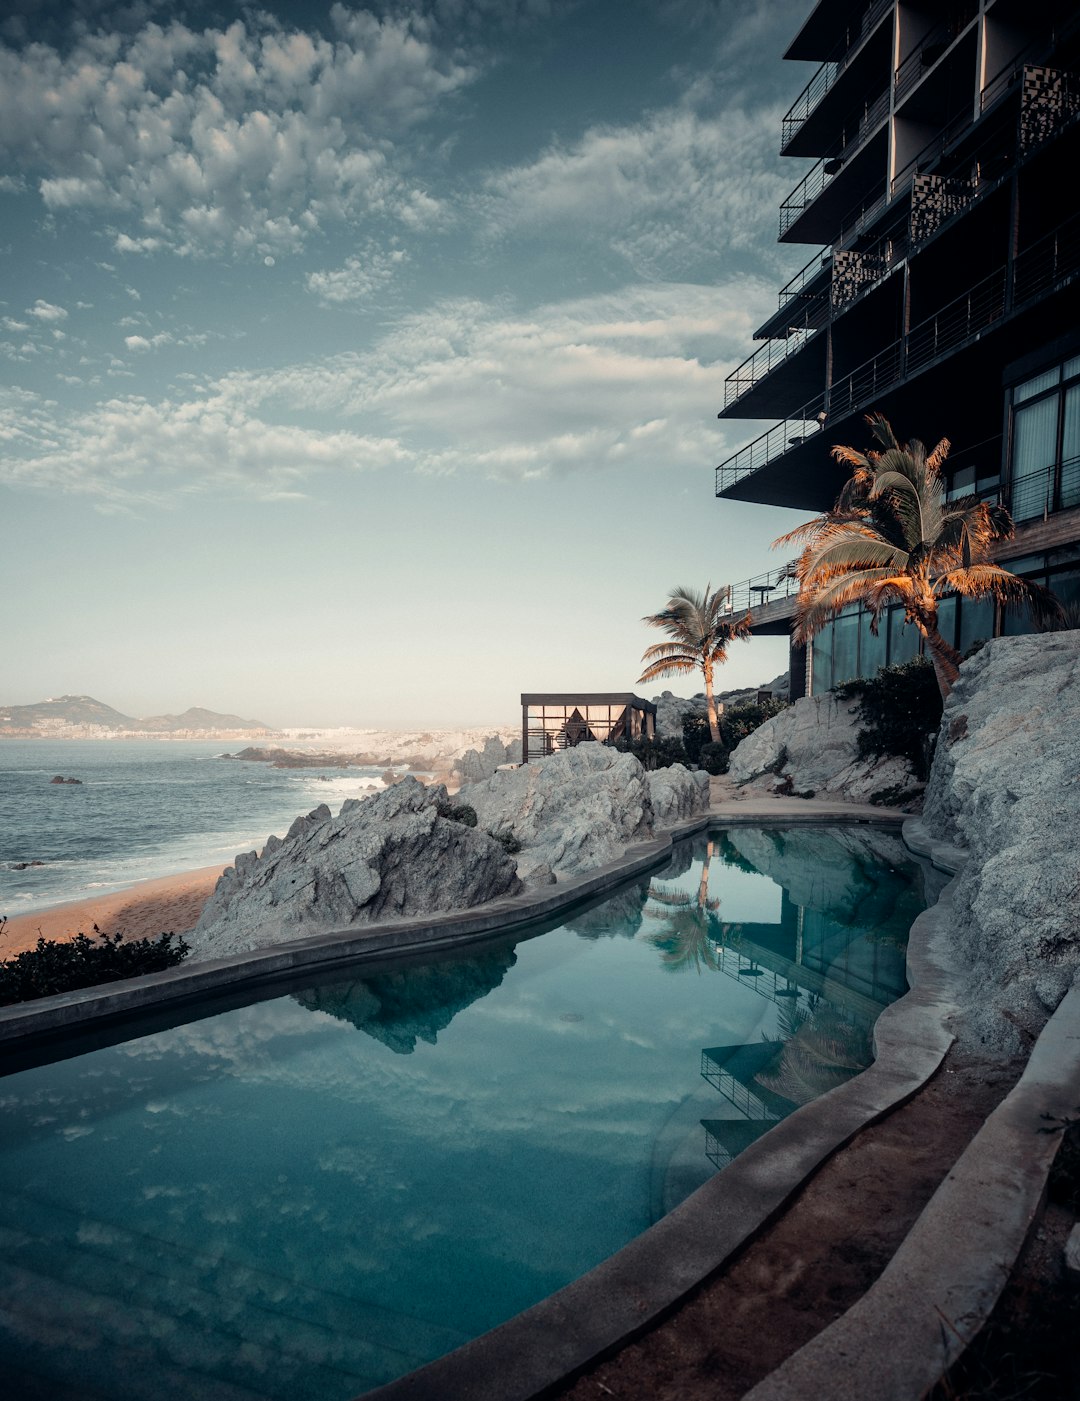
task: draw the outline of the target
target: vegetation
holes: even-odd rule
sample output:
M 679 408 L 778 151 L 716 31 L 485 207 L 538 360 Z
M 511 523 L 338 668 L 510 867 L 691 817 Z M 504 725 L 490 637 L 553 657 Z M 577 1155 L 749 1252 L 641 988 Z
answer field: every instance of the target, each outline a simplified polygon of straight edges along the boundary
M 703 593 L 681 587 L 674 589 L 664 610 L 641 621 L 663 630 L 671 640 L 648 648 L 641 658 L 648 665 L 638 679 L 639 683 L 673 675 L 701 671 L 704 678 L 708 722 L 712 741 L 717 742 L 720 738 L 713 684 L 714 668 L 726 661 L 728 647 L 732 641 L 750 637 L 749 615 L 736 621 L 730 614 L 730 586 L 713 591 L 708 583 Z
M 162 934 L 156 939 L 146 938 L 125 942 L 121 933 L 104 934 L 94 925 L 94 938 L 80 932 L 70 941 L 60 942 L 39 937 L 36 946 L 0 963 L 0 1005 L 8 1005 L 163 970 L 179 964 L 189 952 L 189 945 L 172 932 Z M 0 934 L 6 920 L 0 918 Z
M 859 730 L 857 742 L 859 757 L 894 755 L 907 759 L 917 778 L 924 783 L 928 779 L 934 739 L 940 722 L 943 705 L 934 667 L 923 657 L 899 665 L 883 668 L 873 677 L 851 680 L 834 687 L 836 694 L 844 698 L 857 698 L 858 714 L 865 727 Z
M 476 827 L 478 819 L 475 809 L 468 804 L 445 801 L 438 804 L 436 811 L 439 816 L 468 827 Z
M 883 414 L 867 415 L 873 436 L 883 448 L 863 454 L 850 447 L 834 446 L 832 455 L 852 466 L 852 475 L 832 510 L 776 541 L 777 546 L 800 544 L 804 548 L 793 569 L 800 586 L 793 632 L 796 642 L 806 643 L 848 604 L 861 603 L 871 614 L 871 631 L 876 633 L 882 610 L 897 603 L 925 640 L 943 698 L 956 681 L 960 655 L 938 632 L 938 602 L 947 594 L 1027 602 L 1036 616 L 1053 614 L 1057 608 L 1047 591 L 1020 579 L 990 560 L 990 547 L 1013 536 L 1013 523 L 1006 509 L 968 497 L 946 503 L 940 471 L 950 445 L 945 438 L 929 453 L 918 439 L 901 446 Z
M 654 740 L 643 738 L 638 738 L 628 741 L 621 739 L 610 742 L 619 752 L 628 753 L 637 759 L 647 771 L 666 768 L 678 763 L 690 766 L 687 753 L 680 741 L 673 738 L 658 738 Z

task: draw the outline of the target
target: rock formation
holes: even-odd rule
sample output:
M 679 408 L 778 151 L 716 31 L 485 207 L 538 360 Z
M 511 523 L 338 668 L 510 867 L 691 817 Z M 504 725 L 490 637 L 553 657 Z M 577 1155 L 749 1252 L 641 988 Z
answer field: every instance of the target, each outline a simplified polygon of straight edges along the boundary
M 872 802 L 887 794 L 893 802 L 898 794 L 917 795 L 922 788 L 906 760 L 894 757 L 859 758 L 857 747 L 859 724 L 856 699 L 844 700 L 831 693 L 801 699 L 759 727 L 736 747 L 731 756 L 729 774 L 737 784 L 795 796 L 847 798 L 853 801 Z
M 367 800 L 347 800 L 335 819 L 324 804 L 294 822 L 283 840 L 270 836 L 261 854 L 244 853 L 224 872 L 195 929 L 188 937 L 194 960 L 214 957 L 380 919 L 417 916 L 471 907 L 520 890 L 513 858 L 485 832 L 439 816 L 438 807 L 446 802 L 446 789 L 409 778 Z
M 654 827 L 670 825 L 704 810 L 708 804 L 707 775 L 692 774 L 680 765 L 648 775 L 634 757 L 597 743 L 585 743 L 516 769 L 498 772 L 485 781 L 462 788 L 457 799 L 475 808 L 480 827 L 496 833 L 511 833 L 523 846 L 517 858 L 519 874 L 530 884 L 540 884 L 558 877 L 573 876 L 616 859 L 630 843 L 651 838 Z
M 1039 1030 L 1068 987 L 1080 962 L 1080 630 L 996 639 L 960 667 L 960 678 L 946 702 L 922 820 L 930 835 L 966 848 L 970 856 L 954 887 L 951 927 L 957 949 L 970 972 L 963 1035 L 994 1050 L 1013 1052 Z
M 466 751 L 453 765 L 461 785 L 481 782 L 490 777 L 501 765 L 521 762 L 522 756 L 521 739 L 514 739 L 506 743 L 498 735 L 492 735 L 485 739 L 481 751 L 473 748 Z

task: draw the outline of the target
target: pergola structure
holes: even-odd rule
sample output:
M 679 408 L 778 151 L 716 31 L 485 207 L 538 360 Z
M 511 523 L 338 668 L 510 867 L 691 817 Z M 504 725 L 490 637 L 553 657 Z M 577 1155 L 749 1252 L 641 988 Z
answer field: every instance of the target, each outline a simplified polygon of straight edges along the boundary
M 552 754 L 557 750 L 572 747 L 584 741 L 631 740 L 641 738 L 656 739 L 656 705 L 631 693 L 523 693 L 521 697 L 522 709 L 522 762 Z

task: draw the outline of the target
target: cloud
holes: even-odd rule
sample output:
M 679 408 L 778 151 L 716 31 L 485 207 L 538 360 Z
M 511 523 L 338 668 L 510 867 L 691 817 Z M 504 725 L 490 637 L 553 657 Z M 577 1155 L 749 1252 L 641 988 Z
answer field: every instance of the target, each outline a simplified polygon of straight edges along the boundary
M 755 249 L 772 237 L 776 208 L 786 189 L 785 177 L 776 169 L 775 145 L 781 110 L 728 110 L 714 118 L 672 107 L 631 126 L 594 128 L 570 145 L 554 145 L 533 161 L 490 174 L 476 202 L 477 213 L 492 238 L 523 234 L 546 239 L 604 235 L 639 275 L 677 277 L 692 269 L 714 268 L 726 252 Z
M 306 287 L 325 305 L 340 304 L 365 300 L 392 280 L 397 270 L 407 260 L 403 250 L 384 251 L 371 247 L 363 257 L 357 256 L 348 257 L 342 267 L 332 270 L 311 272 L 306 279 Z
M 107 400 L 86 413 L 62 420 L 37 396 L 22 394 L 8 402 L 0 397 L 0 441 L 17 450 L 0 457 L 0 479 L 12 485 L 85 493 L 104 507 L 162 505 L 177 496 L 205 492 L 267 501 L 296 496 L 307 477 L 327 472 L 353 473 L 400 463 L 405 455 L 397 443 L 345 430 L 324 432 L 266 421 L 212 392 L 188 401 L 164 400 L 154 403 L 135 395 Z M 125 373 L 115 362 L 109 373 Z
M 86 412 L 48 416 L 48 432 L 24 400 L 25 422 L 13 411 L 12 426 L 24 429 L 0 464 L 3 476 L 11 485 L 87 492 L 110 504 L 162 503 L 193 492 L 275 499 L 317 488 L 324 476 L 392 466 L 427 474 L 467 473 L 514 482 L 631 467 L 707 472 L 724 447 L 726 431 L 714 420 L 725 371 L 743 357 L 750 329 L 775 299 L 771 282 L 739 277 L 718 288 L 687 284 L 642 284 L 614 294 L 540 306 L 524 314 L 502 305 L 462 300 L 446 302 L 423 314 L 404 318 L 369 351 L 308 360 L 273 372 L 236 371 L 209 383 L 187 382 L 180 396 L 154 402 L 134 395 L 110 400 Z M 156 336 L 127 336 L 128 351 L 150 351 Z M 115 358 L 108 374 L 130 373 Z M 301 415 L 325 426 L 299 427 Z
M 124 338 L 125 347 L 130 351 L 146 351 L 163 345 L 172 343 L 173 337 L 169 332 L 160 332 L 149 338 L 136 334 L 129 335 Z
M 18 49 L 0 45 L 0 150 L 26 173 L 38 176 L 40 196 L 51 212 L 96 209 L 110 219 L 116 251 L 128 254 L 296 251 L 327 222 L 370 213 L 414 226 L 437 217 L 438 205 L 408 181 L 397 143 L 474 76 L 474 70 L 434 41 L 430 22 L 407 12 L 383 18 L 335 4 L 330 14 L 332 38 L 285 28 L 261 11 L 221 29 L 192 30 L 179 23 L 148 23 L 134 33 L 83 33 L 66 53 L 41 42 Z
M 67 310 L 60 306 L 51 304 L 39 298 L 32 307 L 26 309 L 26 314 L 33 316 L 45 322 L 53 322 L 66 320 L 68 316 Z

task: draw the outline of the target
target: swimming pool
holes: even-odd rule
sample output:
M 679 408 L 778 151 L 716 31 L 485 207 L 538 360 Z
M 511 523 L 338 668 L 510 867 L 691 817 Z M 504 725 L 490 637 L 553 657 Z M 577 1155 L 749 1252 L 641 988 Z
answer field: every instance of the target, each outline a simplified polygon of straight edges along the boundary
M 489 943 L 437 959 L 290 983 L 280 996 L 227 1011 L 204 1006 L 197 1020 L 10 1076 L 0 1083 L 0 1266 L 3 1348 L 13 1395 L 228 1398 L 260 1396 L 342 1401 L 452 1349 L 561 1287 L 631 1240 L 797 1104 L 849 1078 L 869 1062 L 871 1026 L 881 1008 L 903 991 L 905 934 L 924 903 L 921 874 L 896 836 L 866 829 L 730 829 L 679 846 L 667 867 L 530 939 Z

